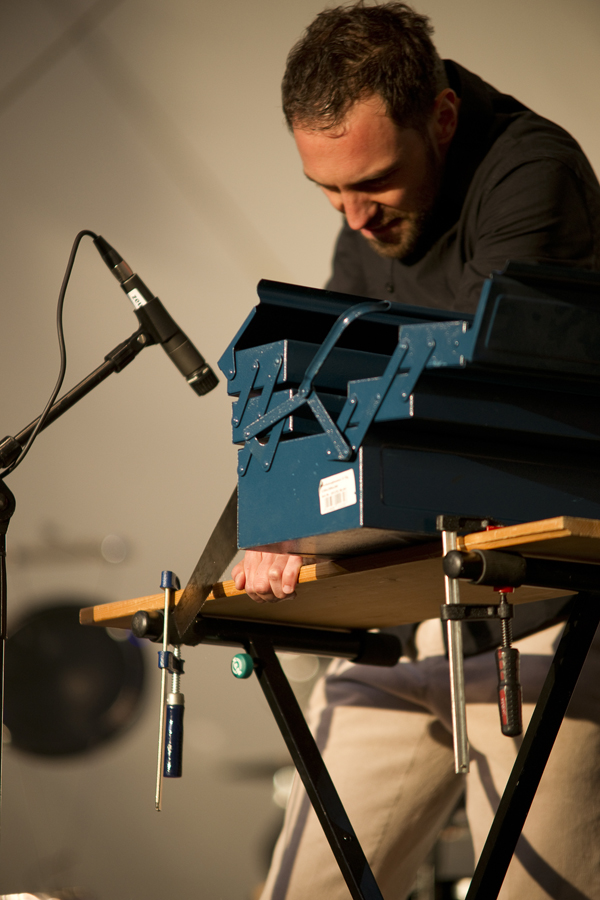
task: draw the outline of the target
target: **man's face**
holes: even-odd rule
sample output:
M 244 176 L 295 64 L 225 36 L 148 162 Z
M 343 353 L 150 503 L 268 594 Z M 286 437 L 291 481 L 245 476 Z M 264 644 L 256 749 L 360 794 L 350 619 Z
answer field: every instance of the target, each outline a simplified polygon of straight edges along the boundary
M 340 128 L 324 131 L 294 128 L 294 136 L 307 177 L 318 185 L 334 207 L 344 214 L 350 227 L 360 232 L 381 256 L 401 259 L 413 252 L 434 204 L 440 186 L 445 150 L 451 139 L 439 141 L 437 106 L 430 124 L 423 132 L 410 128 L 401 128 L 388 117 L 381 99 L 374 96 L 353 105 Z

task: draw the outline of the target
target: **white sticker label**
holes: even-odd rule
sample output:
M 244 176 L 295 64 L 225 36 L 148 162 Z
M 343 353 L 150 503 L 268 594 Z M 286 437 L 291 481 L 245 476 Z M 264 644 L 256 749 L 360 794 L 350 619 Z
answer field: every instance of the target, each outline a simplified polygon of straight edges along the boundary
M 334 511 L 340 509 L 351 506 L 357 503 L 355 474 L 353 468 L 343 472 L 321 479 L 319 486 L 319 491 L 320 513 L 323 515 Z
M 147 302 L 140 292 L 134 288 L 128 292 L 128 295 L 135 308 L 138 309 L 143 306 L 147 304 Z

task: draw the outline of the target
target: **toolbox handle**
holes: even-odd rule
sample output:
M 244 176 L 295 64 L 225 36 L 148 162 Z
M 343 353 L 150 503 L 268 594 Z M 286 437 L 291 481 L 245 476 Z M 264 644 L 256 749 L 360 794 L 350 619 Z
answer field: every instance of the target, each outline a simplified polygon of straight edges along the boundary
M 259 456 L 266 471 L 270 469 L 283 429 L 283 420 L 304 404 L 308 404 L 324 432 L 329 438 L 332 446 L 327 450 L 327 455 L 336 460 L 347 460 L 351 455 L 352 449 L 343 436 L 314 390 L 311 384 L 340 337 L 349 325 L 357 319 L 369 313 L 386 311 L 391 305 L 390 301 L 367 301 L 355 305 L 340 315 L 330 330 L 325 340 L 307 368 L 303 379 L 297 393 L 261 416 L 244 428 L 244 437 L 252 455 Z M 273 430 L 266 445 L 257 441 L 257 436 L 271 428 Z M 240 474 L 245 474 L 249 461 L 247 453 L 241 463 Z
M 330 330 L 323 343 L 307 368 L 298 392 L 298 397 L 306 397 L 312 391 L 312 383 L 319 371 L 341 336 L 351 323 L 369 313 L 388 311 L 391 305 L 391 301 L 371 301 L 358 303 L 340 315 Z

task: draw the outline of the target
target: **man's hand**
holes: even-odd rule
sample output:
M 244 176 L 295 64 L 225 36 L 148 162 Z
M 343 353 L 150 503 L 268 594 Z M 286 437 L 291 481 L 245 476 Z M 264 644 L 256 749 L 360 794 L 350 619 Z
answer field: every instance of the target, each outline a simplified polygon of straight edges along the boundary
M 244 560 L 236 565 L 232 571 L 232 575 L 237 590 L 245 590 L 249 597 L 256 602 L 262 603 L 266 602 L 273 603 L 283 599 L 293 597 L 298 578 L 299 571 L 303 563 L 303 557 L 294 555 L 266 553 L 248 550 L 245 555 Z

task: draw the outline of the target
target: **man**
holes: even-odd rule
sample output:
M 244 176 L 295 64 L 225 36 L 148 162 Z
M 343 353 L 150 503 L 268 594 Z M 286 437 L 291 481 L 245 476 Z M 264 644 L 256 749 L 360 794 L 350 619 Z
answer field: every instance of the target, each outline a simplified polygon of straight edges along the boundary
M 475 311 L 484 279 L 508 259 L 571 264 L 600 270 L 600 187 L 582 151 L 568 134 L 452 62 L 442 63 L 432 43 L 428 20 L 400 2 L 374 7 L 357 6 L 327 10 L 319 15 L 290 54 L 283 83 L 283 107 L 307 176 L 346 219 L 336 246 L 330 289 L 364 296 L 467 312 Z M 417 870 L 466 785 L 453 771 L 447 667 L 440 624 L 430 620 L 415 630 L 416 659 L 404 658 L 392 671 L 337 662 L 316 690 L 309 713 L 314 733 L 386 900 L 406 897 Z M 500 896 L 505 900 L 600 897 L 600 818 L 593 797 L 600 778 L 595 756 L 600 749 L 597 696 L 600 670 L 599 645 L 594 645 Z M 467 808 L 477 854 L 481 848 L 518 747 L 499 733 L 492 646 L 467 635 L 470 655 L 466 661 L 468 721 L 473 763 L 468 779 Z M 300 785 L 295 787 L 262 900 L 345 899 L 349 895 Z M 515 624 L 521 656 L 525 722 L 530 716 L 565 615 L 561 604 L 537 604 L 533 618 Z M 235 583 L 258 602 L 276 602 L 294 594 L 301 558 L 249 552 L 234 572 Z

